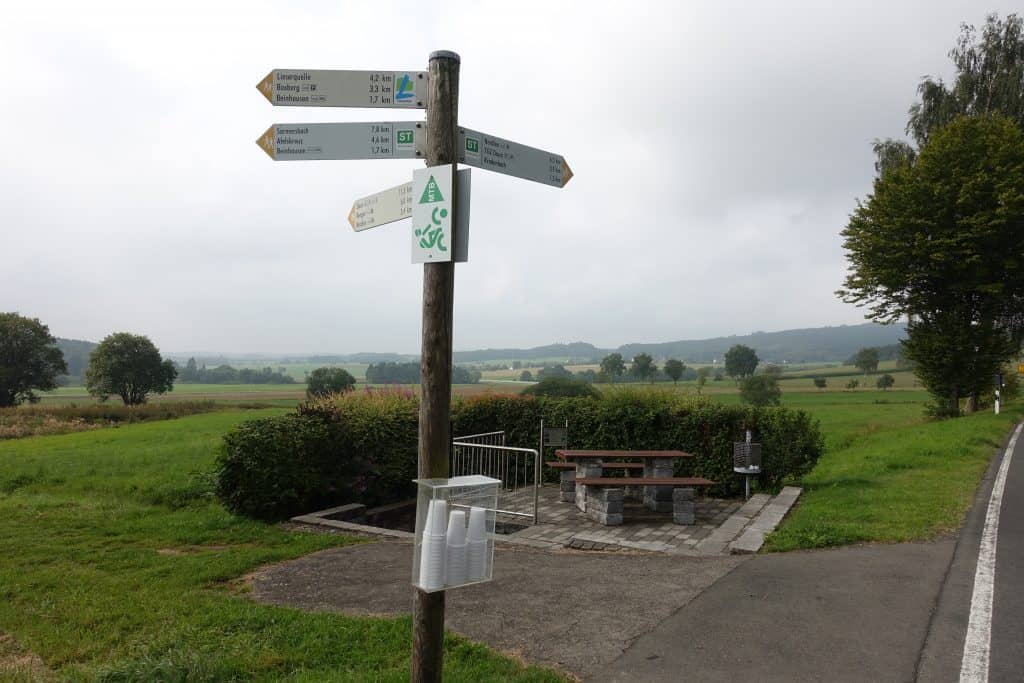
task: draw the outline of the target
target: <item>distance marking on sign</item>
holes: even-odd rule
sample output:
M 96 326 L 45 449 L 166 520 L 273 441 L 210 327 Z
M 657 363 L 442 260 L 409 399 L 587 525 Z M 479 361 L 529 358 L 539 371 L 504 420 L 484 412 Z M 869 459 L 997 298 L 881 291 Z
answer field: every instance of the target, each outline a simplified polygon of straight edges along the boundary
M 360 231 L 411 217 L 413 208 L 412 183 L 411 181 L 356 200 L 353 204 L 347 219 L 354 231 Z
M 428 79 L 427 71 L 377 71 L 274 69 L 255 86 L 274 106 L 314 106 L 337 107 L 393 108 L 425 108 Z
M 573 174 L 567 162 L 562 156 L 474 130 L 459 127 L 459 161 L 465 164 L 557 187 L 563 187 L 572 178 Z
M 257 139 L 257 143 L 274 161 L 301 160 L 335 160 L 360 159 L 414 158 L 418 156 L 416 148 L 422 133 L 422 123 L 398 122 L 297 123 L 274 124 Z

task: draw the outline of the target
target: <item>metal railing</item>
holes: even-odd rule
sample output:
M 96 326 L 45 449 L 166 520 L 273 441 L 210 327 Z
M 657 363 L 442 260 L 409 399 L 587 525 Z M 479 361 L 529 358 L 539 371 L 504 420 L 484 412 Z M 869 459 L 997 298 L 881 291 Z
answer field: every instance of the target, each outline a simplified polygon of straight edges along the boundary
M 539 450 L 505 446 L 505 432 L 491 432 L 482 434 L 456 437 L 452 444 L 451 463 L 451 476 L 482 475 L 501 480 L 502 484 L 499 490 L 497 514 L 519 518 L 528 518 L 531 524 L 537 524 L 541 467 Z

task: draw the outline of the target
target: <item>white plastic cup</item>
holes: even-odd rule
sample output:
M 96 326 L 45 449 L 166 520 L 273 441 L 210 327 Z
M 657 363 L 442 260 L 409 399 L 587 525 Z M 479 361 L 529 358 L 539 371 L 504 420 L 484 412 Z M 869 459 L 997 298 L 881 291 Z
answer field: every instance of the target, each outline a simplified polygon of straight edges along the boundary
M 467 569 L 467 552 L 465 520 L 466 516 L 464 511 L 454 510 L 450 515 L 446 538 L 447 549 L 446 568 L 446 585 L 450 587 L 458 586 L 466 583 Z
M 445 500 L 431 500 L 428 508 L 425 526 L 421 541 L 421 549 L 419 583 L 424 590 L 436 590 L 444 587 L 445 580 L 446 538 L 447 507 Z
M 467 548 L 467 581 L 480 581 L 485 578 L 488 541 L 486 534 L 486 518 L 487 512 L 485 508 L 471 507 L 469 521 Z

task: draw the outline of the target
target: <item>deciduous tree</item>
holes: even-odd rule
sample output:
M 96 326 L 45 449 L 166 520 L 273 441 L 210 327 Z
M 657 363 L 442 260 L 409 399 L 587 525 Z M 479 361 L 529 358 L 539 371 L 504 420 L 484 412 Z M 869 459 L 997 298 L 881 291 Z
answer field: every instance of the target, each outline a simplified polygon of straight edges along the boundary
M 653 378 L 657 371 L 657 369 L 653 362 L 653 358 L 648 353 L 639 353 L 632 360 L 630 371 L 633 376 L 641 380 L 650 379 L 653 383 Z
M 163 360 L 158 350 L 146 336 L 123 333 L 113 334 L 105 338 L 90 355 L 89 365 L 86 371 L 86 386 L 89 392 L 104 401 L 112 395 L 120 395 L 125 405 L 135 405 L 145 403 L 149 394 L 162 394 L 172 390 L 177 373 L 171 360 Z
M 0 313 L 0 407 L 13 406 L 25 401 L 33 403 L 39 400 L 32 390 L 37 389 L 45 391 L 56 388 L 57 376 L 68 372 L 62 352 L 56 346 L 56 340 L 50 333 L 48 327 L 35 318 L 29 318 L 13 313 Z
M 355 377 L 344 368 L 336 367 L 319 367 L 310 373 L 307 380 L 307 397 L 318 397 L 336 393 L 343 393 L 354 388 L 356 381 Z
M 672 379 L 675 385 L 681 377 L 686 367 L 684 363 L 677 359 L 667 359 L 664 365 L 664 373 Z
M 854 359 L 854 365 L 863 372 L 865 373 L 865 379 L 868 374 L 876 371 L 879 363 L 878 350 L 872 347 L 859 349 Z
M 623 359 L 621 353 L 613 353 L 606 356 L 601 360 L 600 367 L 601 371 L 607 375 L 613 383 L 615 378 L 622 375 L 625 371 L 626 367 Z
M 962 116 L 931 134 L 917 158 L 876 178 L 872 194 L 856 208 L 842 234 L 851 268 L 839 295 L 847 302 L 869 307 L 869 318 L 888 323 L 910 315 L 903 355 L 916 363 L 918 376 L 931 393 L 944 404 L 943 414 L 958 415 L 960 398 L 979 397 L 1002 362 L 1016 354 L 1024 337 L 1024 229 L 1024 133 L 1010 118 L 989 115 L 974 117 Z
M 725 370 L 727 374 L 737 380 L 753 375 L 759 362 L 759 359 L 754 349 L 744 345 L 738 344 L 730 348 L 726 353 L 724 358 L 725 362 Z

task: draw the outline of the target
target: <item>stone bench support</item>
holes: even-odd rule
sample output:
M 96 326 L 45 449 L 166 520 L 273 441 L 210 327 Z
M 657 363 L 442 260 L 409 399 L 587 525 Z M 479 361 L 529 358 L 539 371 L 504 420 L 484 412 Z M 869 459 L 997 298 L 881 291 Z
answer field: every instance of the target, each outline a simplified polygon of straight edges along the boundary
M 586 488 L 586 516 L 591 520 L 604 525 L 611 526 L 621 525 L 623 521 L 623 489 L 603 486 L 589 486 L 580 488 Z
M 691 525 L 695 524 L 695 509 L 694 500 L 695 492 L 693 488 L 677 488 L 672 493 L 672 501 L 673 523 L 682 525 Z
M 575 502 L 575 486 L 576 472 L 572 469 L 564 469 L 560 471 L 560 485 L 559 500 L 562 502 Z
M 656 512 L 668 512 L 673 511 L 673 486 L 644 486 L 643 503 L 649 509 Z M 667 458 L 644 458 L 644 478 L 669 478 L 673 477 L 674 468 L 672 460 Z
M 602 475 L 602 458 L 579 458 L 576 460 L 575 479 L 600 478 Z M 586 491 L 587 487 L 583 485 L 575 484 L 575 502 L 578 509 L 583 512 L 587 512 L 587 495 Z

